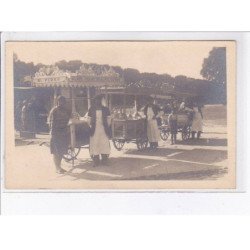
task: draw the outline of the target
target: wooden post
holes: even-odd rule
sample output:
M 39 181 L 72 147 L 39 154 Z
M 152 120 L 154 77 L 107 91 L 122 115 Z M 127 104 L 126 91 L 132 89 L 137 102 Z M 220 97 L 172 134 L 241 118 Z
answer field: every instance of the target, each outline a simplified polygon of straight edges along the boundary
M 110 94 L 109 97 L 109 107 L 111 113 L 112 110 L 112 94 Z
M 105 84 L 105 97 L 106 107 L 108 107 L 108 99 L 107 86 Z
M 57 104 L 57 96 L 58 92 L 57 87 L 54 87 L 54 101 L 53 105 L 56 106 Z
M 125 113 L 126 101 L 126 95 L 124 93 L 123 98 L 123 113 Z
M 74 153 L 74 150 L 76 145 L 75 130 L 75 124 L 71 124 L 70 127 L 71 143 L 71 148 Z M 72 114 L 73 116 L 76 111 L 75 102 L 75 100 L 74 90 L 72 87 L 71 90 L 71 94 L 70 92 L 71 96 Z M 74 119 L 74 118 L 72 115 L 72 119 Z
M 90 91 L 90 87 L 87 87 L 87 109 L 88 111 L 91 105 L 91 98 Z
M 137 112 L 137 95 L 135 95 L 134 108 L 135 106 L 135 112 Z

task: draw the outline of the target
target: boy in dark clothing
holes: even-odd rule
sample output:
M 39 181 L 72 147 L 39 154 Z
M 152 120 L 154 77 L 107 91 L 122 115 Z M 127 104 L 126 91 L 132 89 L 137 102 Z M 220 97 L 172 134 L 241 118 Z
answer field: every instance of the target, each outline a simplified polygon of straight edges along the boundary
M 177 130 L 178 130 L 177 127 L 177 114 L 175 109 L 174 108 L 168 118 L 168 122 L 170 130 L 171 136 L 171 145 L 176 144 Z

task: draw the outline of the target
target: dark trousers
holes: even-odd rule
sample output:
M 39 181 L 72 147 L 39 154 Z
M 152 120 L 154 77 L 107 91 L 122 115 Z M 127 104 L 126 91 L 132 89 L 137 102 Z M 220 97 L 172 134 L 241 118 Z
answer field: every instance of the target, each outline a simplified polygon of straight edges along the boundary
M 94 166 L 98 166 L 100 163 L 100 156 L 99 155 L 95 155 L 93 156 Z M 106 164 L 108 159 L 108 155 L 106 154 L 101 154 L 102 163 L 105 164 Z
M 199 139 L 201 135 L 201 133 L 203 132 L 199 131 L 197 133 L 197 139 Z M 195 139 L 195 136 L 196 132 L 194 131 L 192 131 L 192 139 Z
M 171 133 L 171 142 L 172 144 L 176 144 L 177 134 L 175 133 Z

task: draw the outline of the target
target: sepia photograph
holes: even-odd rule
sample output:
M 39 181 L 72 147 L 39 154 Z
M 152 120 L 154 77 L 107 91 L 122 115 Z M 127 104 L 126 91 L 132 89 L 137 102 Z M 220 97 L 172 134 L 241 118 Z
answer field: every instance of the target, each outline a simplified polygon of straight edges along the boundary
M 8 190 L 137 190 L 205 189 L 236 189 L 236 107 L 236 41 L 188 40 L 106 41 L 71 41 L 5 41 L 5 98 L 5 147 L 4 188 Z

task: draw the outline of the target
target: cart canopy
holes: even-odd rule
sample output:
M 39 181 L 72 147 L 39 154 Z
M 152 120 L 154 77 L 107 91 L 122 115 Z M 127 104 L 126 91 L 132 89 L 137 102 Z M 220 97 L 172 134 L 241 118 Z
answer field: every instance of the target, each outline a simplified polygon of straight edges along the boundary
M 119 86 L 123 85 L 123 79 L 119 75 L 119 74 L 114 71 L 112 67 L 108 69 L 104 68 L 103 70 L 98 72 L 91 68 L 92 67 L 86 68 L 83 64 L 80 69 L 76 72 L 72 73 L 72 72 L 60 70 L 57 66 L 52 66 L 40 68 L 39 70 L 32 79 L 32 86 L 37 87 L 77 87 L 75 88 L 84 87 L 91 87 L 112 86 Z

